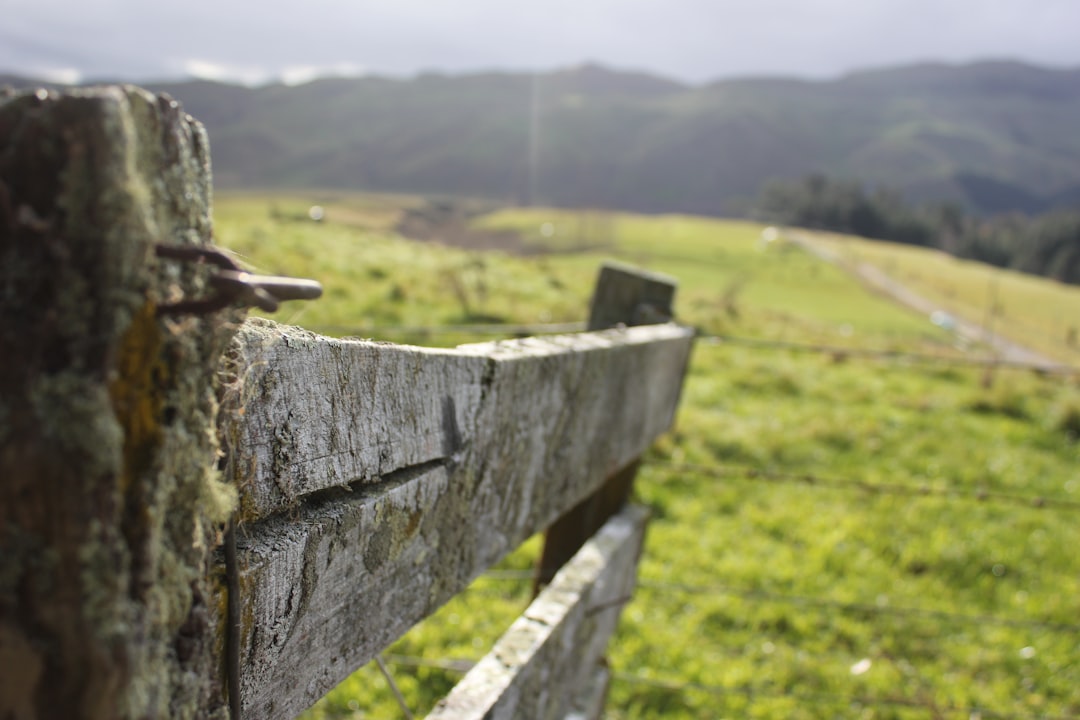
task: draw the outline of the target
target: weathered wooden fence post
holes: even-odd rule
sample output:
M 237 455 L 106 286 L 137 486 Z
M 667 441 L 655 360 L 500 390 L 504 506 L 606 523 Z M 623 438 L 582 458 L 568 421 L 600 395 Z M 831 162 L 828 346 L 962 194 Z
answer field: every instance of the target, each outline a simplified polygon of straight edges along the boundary
M 639 461 L 631 454 L 608 466 L 606 481 L 550 524 L 536 579 L 537 596 L 527 610 L 429 716 L 429 720 L 510 720 L 521 717 L 567 720 L 597 720 L 602 716 L 610 674 L 603 658 L 621 611 L 633 592 L 648 514 L 644 508 L 627 504 Z M 658 324 L 671 320 L 675 283 L 670 278 L 609 264 L 602 269 L 592 303 L 589 330 L 601 330 L 619 326 Z M 624 413 L 637 398 L 650 394 L 646 386 L 622 386 L 619 394 L 609 395 L 593 421 L 613 427 L 625 421 Z M 656 381 L 676 380 L 667 387 L 675 409 L 689 352 L 682 355 L 680 365 L 656 376 Z M 673 418 L 669 414 L 663 423 L 666 430 Z
M 220 357 L 239 318 L 235 312 L 170 319 L 156 316 L 159 303 L 202 291 L 206 270 L 155 259 L 154 244 L 192 245 L 209 243 L 211 188 L 206 132 L 171 100 L 132 88 L 108 87 L 55 94 L 42 91 L 0 97 L 0 718 L 85 718 L 226 717 L 214 620 L 219 616 L 209 559 L 235 498 L 216 473 L 218 442 L 212 430 L 217 409 L 214 383 Z
M 673 306 L 676 284 L 673 278 L 613 264 L 607 264 L 602 267 L 591 303 L 587 329 L 591 331 L 608 329 L 619 325 L 634 326 L 668 322 L 673 316 Z M 600 489 L 557 520 L 547 531 L 534 587 L 534 595 L 539 592 L 601 526 L 625 504 L 630 494 L 639 463 L 635 461 L 612 474 Z M 612 407 L 611 412 L 616 413 L 620 408 Z
M 585 692 L 580 669 L 595 669 L 632 585 L 647 513 L 633 506 L 604 521 L 627 497 L 629 465 L 672 423 L 694 332 L 672 324 L 472 345 L 436 350 L 325 338 L 267 321 L 240 322 L 232 290 L 267 308 L 288 297 L 311 297 L 315 284 L 233 273 L 226 255 L 190 251 L 210 244 L 210 177 L 206 135 L 174 102 L 129 87 L 5 96 L 0 105 L 0 718 L 227 718 L 229 704 L 248 717 L 293 717 L 519 544 L 591 495 L 608 498 L 570 528 L 584 545 L 487 659 L 437 712 L 453 718 L 462 697 L 478 717 L 554 717 L 572 707 L 560 694 Z M 644 279 L 653 294 L 627 293 L 626 325 L 669 316 L 670 292 Z M 217 553 L 229 516 L 239 521 L 232 571 Z M 227 660 L 225 624 L 236 630 Z

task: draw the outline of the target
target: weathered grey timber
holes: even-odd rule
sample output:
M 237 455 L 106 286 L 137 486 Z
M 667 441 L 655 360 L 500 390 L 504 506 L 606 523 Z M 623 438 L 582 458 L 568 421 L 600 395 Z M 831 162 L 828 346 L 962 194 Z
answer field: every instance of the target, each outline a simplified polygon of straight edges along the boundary
M 564 720 L 599 720 L 603 718 L 612 672 L 602 657 L 595 665 L 591 676 L 586 675 L 586 681 L 580 689 L 570 712 L 565 715 Z
M 241 521 L 251 521 L 295 506 L 304 496 L 324 489 L 379 481 L 386 473 L 438 459 L 448 459 L 460 451 L 464 433 L 473 436 L 488 363 L 482 358 L 448 350 L 423 349 L 382 343 L 336 340 L 254 318 L 241 327 L 231 354 L 235 364 L 229 374 L 236 379 L 223 418 L 237 483 L 241 490 Z
M 203 301 L 213 269 L 174 252 L 163 261 L 157 247 L 210 244 L 210 171 L 205 132 L 172 101 L 131 87 L 0 97 L 0 669 L 0 718 L 226 718 L 233 703 L 249 718 L 292 717 L 508 552 L 627 468 L 673 420 L 693 332 L 670 324 L 432 350 L 324 338 L 264 321 L 241 324 L 242 312 Z M 617 609 L 567 601 L 555 589 L 521 622 L 539 661 L 569 641 L 587 649 L 585 677 L 595 668 Z M 587 582 L 568 570 L 573 596 L 598 602 L 633 573 L 620 569 L 637 540 L 616 547 L 599 542 L 604 559 Z M 507 686 L 524 708 L 536 707 L 533 661 Z M 546 621 L 552 643 L 535 634 Z M 638 305 L 655 320 L 654 304 Z
M 602 267 L 591 303 L 588 329 L 595 330 L 610 328 L 621 324 L 630 326 L 662 323 L 674 317 L 673 304 L 677 284 L 673 277 L 608 262 Z
M 584 717 L 593 717 L 596 708 L 575 708 L 577 695 L 598 695 L 589 686 L 595 676 L 581 670 L 596 667 L 614 630 L 620 610 L 635 586 L 637 563 L 643 540 L 648 511 L 631 505 L 610 520 L 580 549 L 492 649 L 430 714 L 427 720 L 514 720 L 521 717 L 539 720 L 561 720 L 576 710 Z
M 691 329 L 662 325 L 465 346 L 447 351 L 328 339 L 265 321 L 249 321 L 237 339 L 234 374 L 237 386 L 223 416 L 232 467 L 241 489 L 247 522 L 238 532 L 243 607 L 241 696 L 246 716 L 291 717 L 314 702 L 327 690 L 467 585 L 474 577 L 597 488 L 605 478 L 640 455 L 671 424 L 693 335 Z M 412 435 L 418 438 L 419 451 L 405 446 Z
M 205 244 L 210 236 L 210 172 L 206 132 L 171 100 L 131 88 L 108 87 L 56 94 L 43 91 L 0 97 L 0 718 L 212 718 L 224 715 L 213 623 L 216 599 L 209 561 L 219 522 L 230 513 L 235 496 L 215 471 L 217 444 L 212 428 L 216 411 L 214 384 L 218 363 L 238 316 L 227 312 L 213 318 L 157 319 L 155 305 L 177 295 L 201 291 L 201 272 L 155 261 L 153 243 Z
M 573 474 L 590 477 L 620 469 L 672 422 L 692 332 L 673 325 L 477 344 L 446 350 L 327 338 L 266 320 L 251 319 L 240 329 L 230 354 L 233 388 L 226 400 L 222 423 L 235 479 L 241 493 L 242 520 L 248 522 L 296 507 L 303 497 L 330 488 L 381 482 L 389 472 L 436 461 L 459 462 L 463 453 L 503 452 L 513 457 L 486 457 L 531 480 L 543 474 L 542 462 L 580 463 L 568 479 L 551 478 L 552 482 L 573 485 Z M 568 499 L 558 484 L 543 493 Z
M 609 262 L 602 265 L 590 304 L 588 330 L 595 331 L 616 327 L 647 325 L 666 322 L 672 320 L 674 299 L 677 285 L 674 278 Z M 635 462 L 610 475 L 599 489 L 562 515 L 547 529 L 534 583 L 534 595 L 551 580 L 560 567 L 571 559 L 590 537 L 629 500 L 638 466 Z

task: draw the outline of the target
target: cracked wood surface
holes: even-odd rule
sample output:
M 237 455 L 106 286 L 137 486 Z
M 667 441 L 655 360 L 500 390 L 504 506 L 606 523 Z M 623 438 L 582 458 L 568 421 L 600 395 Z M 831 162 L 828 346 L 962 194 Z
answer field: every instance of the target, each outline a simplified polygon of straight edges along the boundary
M 241 498 L 241 521 L 251 521 L 296 507 L 304 497 L 331 488 L 376 483 L 387 473 L 439 459 L 450 461 L 482 442 L 497 445 L 492 436 L 511 431 L 517 442 L 526 446 L 522 459 L 533 464 L 548 461 L 547 452 L 573 456 L 591 470 L 608 473 L 623 466 L 670 424 L 677 403 L 692 331 L 671 324 L 465 345 L 455 349 L 432 349 L 365 341 L 331 339 L 267 320 L 251 319 L 241 327 L 232 351 L 232 392 L 226 397 L 222 425 Z M 527 468 L 535 476 L 540 468 Z
M 578 695 L 590 696 L 589 690 L 619 616 L 636 583 L 636 569 L 643 542 L 648 511 L 639 506 L 628 506 L 606 523 L 556 575 L 552 581 L 492 649 L 437 706 L 427 720 L 513 720 L 517 718 L 561 720 L 576 710 L 581 716 L 597 717 L 596 708 L 577 708 Z
M 634 460 L 673 422 L 694 331 L 669 324 L 463 346 L 453 350 L 434 350 L 359 341 L 333 340 L 267 321 L 247 322 L 234 345 L 233 390 L 222 419 L 232 470 L 241 493 L 244 522 L 238 532 L 243 613 L 241 694 L 246 716 L 289 718 L 309 706 L 334 685 L 462 589 L 480 573 L 597 488 L 607 476 Z
M 90 720 L 129 718 L 225 718 L 215 653 L 216 585 L 208 575 L 218 524 L 232 513 L 233 489 L 216 475 L 218 442 L 210 427 L 218 411 L 214 384 L 221 355 L 241 314 L 232 310 L 201 318 L 158 318 L 156 307 L 176 296 L 198 295 L 206 288 L 206 270 L 157 260 L 155 243 L 202 247 L 212 235 L 209 142 L 204 128 L 171 99 L 128 86 L 0 93 L 0 718 Z

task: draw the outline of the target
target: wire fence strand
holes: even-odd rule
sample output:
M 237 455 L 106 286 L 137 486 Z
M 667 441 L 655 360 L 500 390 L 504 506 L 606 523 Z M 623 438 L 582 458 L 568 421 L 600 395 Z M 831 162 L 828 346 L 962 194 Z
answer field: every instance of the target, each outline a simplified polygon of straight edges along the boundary
M 1054 715 L 996 711 L 982 706 L 965 706 L 901 696 L 884 697 L 797 691 L 749 685 L 731 686 L 668 680 L 615 671 L 611 676 L 613 681 L 650 687 L 673 693 L 699 692 L 715 696 L 739 696 L 750 702 L 757 700 L 786 700 L 819 705 L 891 707 L 928 710 L 938 716 L 945 712 L 969 718 L 982 718 L 1002 720 L 1076 720 L 1076 715 Z M 466 674 L 479 661 L 474 659 L 450 658 L 434 659 L 387 653 L 385 660 L 401 667 L 438 669 L 461 675 Z
M 939 621 L 986 626 L 991 625 L 1016 628 L 1050 630 L 1057 632 L 1080 633 L 1080 624 L 1066 623 L 1043 619 L 1005 617 L 994 615 L 952 612 L 928 608 L 897 606 L 879 603 L 842 601 L 829 597 L 780 593 L 758 588 L 743 588 L 720 584 L 694 585 L 639 578 L 634 591 L 641 590 L 668 596 L 687 595 L 727 596 L 748 600 L 775 602 L 838 612 L 886 617 L 934 619 Z M 483 579 L 499 582 L 530 582 L 533 575 L 530 571 L 498 570 L 484 574 Z M 469 592 L 485 592 L 479 588 L 472 587 Z
M 884 697 L 803 692 L 748 685 L 736 686 L 715 685 L 692 682 L 677 682 L 618 672 L 612 674 L 612 681 L 648 686 L 681 694 L 690 690 L 719 696 L 741 696 L 752 702 L 756 699 L 791 700 L 814 704 L 874 706 L 922 709 L 932 712 L 936 718 L 943 713 L 957 714 L 967 718 L 993 718 L 1003 720 L 1076 720 L 1077 716 L 1003 712 L 977 706 L 962 706 L 900 696 Z
M 458 335 L 476 335 L 480 336 L 495 335 L 524 336 L 575 333 L 585 331 L 586 323 L 582 321 L 572 322 L 528 324 L 463 324 L 396 326 L 381 325 L 364 327 L 341 325 L 313 325 L 307 328 L 313 332 L 355 337 L 366 337 L 390 335 L 405 335 L 432 336 L 453 334 Z
M 968 489 L 909 483 L 887 482 L 872 482 L 856 478 L 849 478 L 802 472 L 785 472 L 740 465 L 713 465 L 675 462 L 662 460 L 650 460 L 645 466 L 672 473 L 693 473 L 718 479 L 758 480 L 776 483 L 789 483 L 822 488 L 855 490 L 873 494 L 925 497 L 932 496 L 951 498 L 964 501 L 1005 503 L 1037 510 L 1047 510 L 1080 511 L 1080 500 L 1005 492 L 982 488 Z
M 759 589 L 738 588 L 724 585 L 691 585 L 645 580 L 639 580 L 637 587 L 644 590 L 653 590 L 668 594 L 681 594 L 736 597 L 742 599 L 782 603 L 852 614 L 884 616 L 929 618 L 948 622 L 972 624 L 984 626 L 989 625 L 1029 629 L 1042 629 L 1060 632 L 1080 633 L 1080 625 L 1028 618 L 1013 618 L 989 615 L 951 612 L 924 608 L 896 606 L 873 603 L 845 602 L 830 598 L 777 593 Z
M 375 657 L 375 661 L 377 666 L 387 683 L 400 708 L 402 715 L 405 720 L 413 720 L 414 716 L 408 707 L 404 697 L 386 666 L 383 656 L 380 654 Z
M 718 347 L 734 345 L 760 349 L 822 354 L 845 359 L 856 358 L 930 365 L 1029 371 L 1047 374 L 1074 376 L 1080 374 L 1080 369 L 1067 363 L 1044 364 L 1003 360 L 989 354 L 976 357 L 926 353 L 892 349 L 797 342 L 710 332 L 699 328 L 697 337 L 701 345 Z M 353 337 L 468 335 L 524 337 L 528 336 L 584 332 L 587 324 L 581 320 L 553 323 L 492 323 L 468 324 L 351 326 L 347 325 L 313 325 L 308 328 L 314 332 Z
M 707 346 L 736 345 L 767 350 L 778 350 L 829 355 L 837 357 L 900 361 L 912 364 L 926 364 L 950 366 L 1023 370 L 1051 374 L 1076 375 L 1080 369 L 1065 363 L 1046 364 L 1003 360 L 991 355 L 976 357 L 923 353 L 889 349 L 856 347 L 794 342 L 770 339 L 700 332 L 697 337 Z

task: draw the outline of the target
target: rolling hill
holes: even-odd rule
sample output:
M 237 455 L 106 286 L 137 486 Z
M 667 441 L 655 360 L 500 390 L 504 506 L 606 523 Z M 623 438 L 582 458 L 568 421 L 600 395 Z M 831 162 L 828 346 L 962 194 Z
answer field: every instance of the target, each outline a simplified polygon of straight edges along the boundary
M 380 77 L 324 79 L 297 86 L 239 87 L 204 81 L 146 84 L 174 96 L 210 129 L 217 183 L 225 187 L 322 187 L 479 195 L 518 202 L 709 214 L 737 213 L 767 180 L 816 172 L 900 188 L 913 200 L 954 199 L 976 212 L 1036 212 L 1077 205 L 1080 187 L 1080 69 L 1052 70 L 1011 62 L 985 62 L 966 65 L 927 64 L 854 73 L 829 82 L 773 78 L 727 80 L 699 86 L 591 65 L 536 75 L 497 72 L 457 76 L 430 73 L 407 79 Z M 10 76 L 0 81 L 18 85 L 33 84 Z

